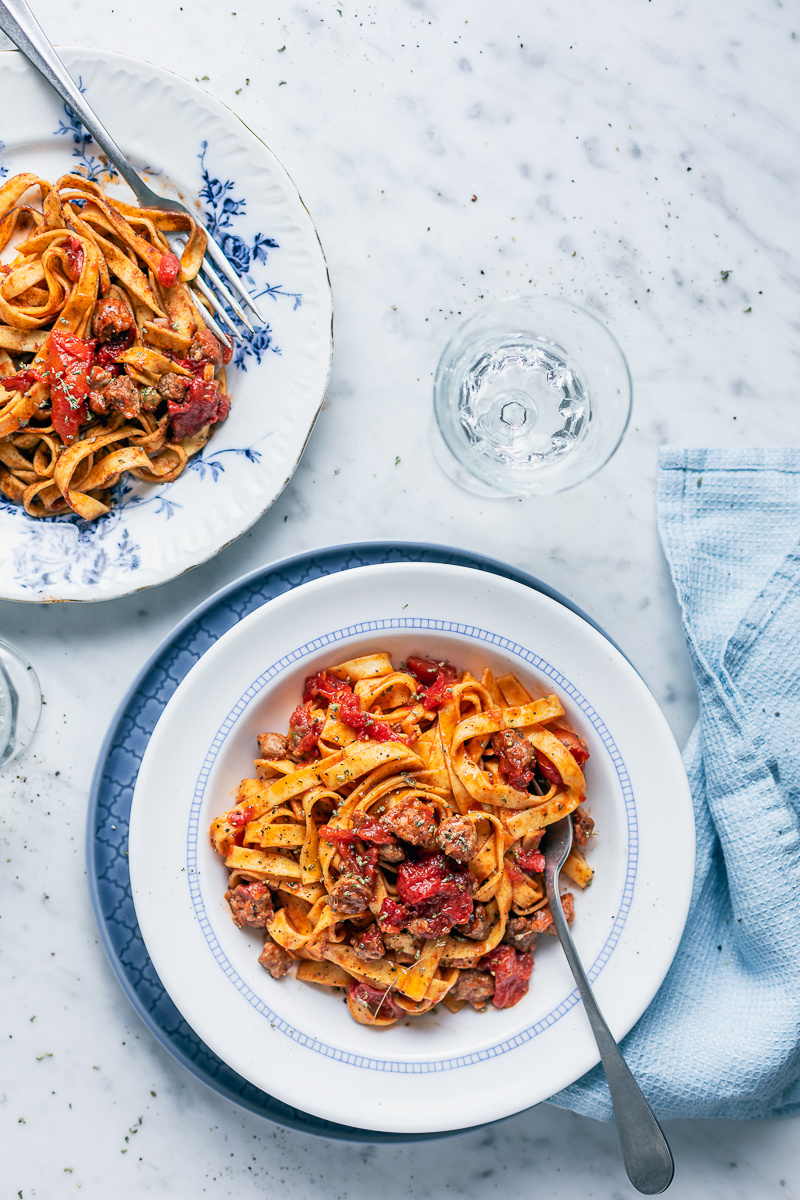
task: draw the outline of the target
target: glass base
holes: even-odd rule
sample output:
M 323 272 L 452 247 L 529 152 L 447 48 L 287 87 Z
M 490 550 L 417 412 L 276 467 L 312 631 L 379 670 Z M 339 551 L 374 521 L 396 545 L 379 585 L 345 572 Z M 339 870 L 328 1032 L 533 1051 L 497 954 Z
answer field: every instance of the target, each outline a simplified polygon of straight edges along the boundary
M 430 441 L 433 453 L 437 463 L 444 473 L 461 488 L 476 495 L 492 499 L 504 499 L 513 498 L 514 493 L 506 492 L 486 484 L 467 471 L 446 445 L 438 427 L 434 421 L 430 429 Z
M 20 754 L 29 744 L 38 725 L 41 713 L 42 701 L 41 689 L 38 678 L 32 666 L 8 643 L 0 640 L 0 768 Z

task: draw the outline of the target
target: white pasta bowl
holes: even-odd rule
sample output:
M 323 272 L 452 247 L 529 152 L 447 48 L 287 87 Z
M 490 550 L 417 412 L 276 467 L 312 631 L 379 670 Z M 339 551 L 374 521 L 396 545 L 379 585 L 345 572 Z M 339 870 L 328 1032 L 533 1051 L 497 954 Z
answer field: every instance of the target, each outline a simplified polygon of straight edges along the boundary
M 574 939 L 612 1033 L 620 1040 L 641 1016 L 665 977 L 683 932 L 691 893 L 694 858 L 694 824 L 688 786 L 678 750 L 658 705 L 630 663 L 602 634 L 566 607 L 516 582 L 476 570 L 437 564 L 400 563 L 359 568 L 315 580 L 265 604 L 218 640 L 185 677 L 157 723 L 141 765 L 131 811 L 130 870 L 135 907 L 145 944 L 165 988 L 189 1024 L 214 1052 L 244 1077 L 282 1101 L 322 1118 L 377 1131 L 424 1133 L 460 1129 L 511 1115 L 551 1096 L 598 1063 L 597 1050 L 557 939 L 540 937 L 529 994 L 513 1008 L 451 1013 L 444 1007 L 382 1030 L 356 1024 L 338 992 L 301 982 L 290 975 L 276 981 L 258 963 L 261 934 L 234 926 L 226 901 L 227 871 L 208 841 L 211 820 L 231 806 L 240 779 L 252 775 L 258 732 L 285 731 L 308 674 L 374 649 L 389 650 L 397 664 L 411 654 L 447 659 L 479 676 L 487 665 L 496 675 L 512 672 L 535 690 L 558 693 L 573 727 L 589 745 L 586 807 L 596 822 L 592 886 L 575 897 Z

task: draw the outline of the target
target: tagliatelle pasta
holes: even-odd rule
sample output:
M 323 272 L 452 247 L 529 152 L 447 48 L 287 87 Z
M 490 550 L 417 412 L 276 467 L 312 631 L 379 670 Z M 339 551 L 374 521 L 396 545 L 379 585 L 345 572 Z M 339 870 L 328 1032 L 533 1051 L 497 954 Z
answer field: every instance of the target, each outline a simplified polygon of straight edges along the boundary
M 537 935 L 553 931 L 543 880 L 544 860 L 540 845 L 548 824 L 569 814 L 574 824 L 574 846 L 563 870 L 582 889 L 593 875 L 583 853 L 594 826 L 584 810 L 586 746 L 570 727 L 558 696 L 533 697 L 515 676 L 483 672 L 480 680 L 443 662 L 412 656 L 396 670 L 388 653 L 380 651 L 332 666 L 306 679 L 303 699 L 291 716 L 288 734 L 259 734 L 255 777 L 241 780 L 235 806 L 212 821 L 210 838 L 230 874 L 226 897 L 236 924 L 264 931 L 260 962 L 277 979 L 295 965 L 298 980 L 346 990 L 349 1011 L 359 1023 L 381 1027 L 424 1014 L 441 1001 L 454 1012 L 464 1006 L 510 1008 L 527 993 Z M 573 917 L 573 895 L 561 896 L 568 921 Z
M 0 252 L 14 239 L 15 258 L 0 267 L 0 490 L 36 518 L 72 511 L 89 521 L 109 512 L 111 490 L 125 473 L 148 482 L 171 482 L 208 439 L 212 425 L 227 416 L 229 404 L 224 366 L 232 352 L 207 329 L 191 285 L 202 264 L 206 236 L 189 215 L 131 206 L 107 195 L 97 183 L 76 175 L 65 175 L 54 185 L 32 174 L 19 174 L 0 187 Z M 186 242 L 180 259 L 171 251 L 167 233 L 185 234 Z M 28 197 L 38 193 L 40 204 L 36 207 Z

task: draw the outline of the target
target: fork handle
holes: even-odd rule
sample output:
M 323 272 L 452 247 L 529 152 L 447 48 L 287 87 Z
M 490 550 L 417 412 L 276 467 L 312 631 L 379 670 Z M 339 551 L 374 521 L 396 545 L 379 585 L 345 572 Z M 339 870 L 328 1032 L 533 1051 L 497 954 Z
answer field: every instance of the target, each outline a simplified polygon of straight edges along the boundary
M 650 1195 L 662 1192 L 672 1183 L 674 1164 L 670 1148 L 654 1115 L 629 1069 L 599 1009 L 573 941 L 554 881 L 547 877 L 547 889 L 553 921 L 595 1037 L 611 1095 L 625 1169 L 631 1182 L 640 1192 Z
M 147 203 L 147 194 L 142 192 L 143 182 L 129 161 L 108 133 L 86 101 L 33 14 L 25 0 L 0 0 L 0 28 L 37 69 L 71 109 L 107 157 L 116 167 L 142 204 Z

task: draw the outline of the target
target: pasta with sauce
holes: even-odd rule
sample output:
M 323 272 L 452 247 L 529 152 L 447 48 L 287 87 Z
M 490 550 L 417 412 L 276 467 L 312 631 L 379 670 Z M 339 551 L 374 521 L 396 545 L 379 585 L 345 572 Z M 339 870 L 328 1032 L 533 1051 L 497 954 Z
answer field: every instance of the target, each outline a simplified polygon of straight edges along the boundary
M 427 1012 L 440 1001 L 454 1012 L 464 1006 L 510 1008 L 527 993 L 537 935 L 553 931 L 546 898 L 540 844 L 549 823 L 571 813 L 576 838 L 563 871 L 578 887 L 587 887 L 593 874 L 583 854 L 594 825 L 584 810 L 586 746 L 569 726 L 557 695 L 534 699 L 516 677 L 484 671 L 480 680 L 443 662 L 412 656 L 396 671 L 388 653 L 376 652 L 330 667 L 306 679 L 303 700 L 291 715 L 288 734 L 259 734 L 255 777 L 241 780 L 235 806 L 212 821 L 210 837 L 230 874 L 226 898 L 235 924 L 264 931 L 260 962 L 277 979 L 295 965 L 299 980 L 345 989 L 350 1012 L 359 1023 L 378 1027 Z M 568 919 L 573 918 L 573 895 L 561 896 Z
M 0 187 L 0 252 L 15 238 L 15 259 L 0 267 L 0 492 L 37 518 L 71 511 L 90 521 L 109 512 L 111 490 L 125 473 L 154 484 L 173 481 L 208 439 L 212 425 L 226 417 L 230 406 L 224 368 L 232 353 L 207 328 L 191 284 L 202 264 L 206 235 L 187 214 L 133 207 L 107 195 L 97 183 L 76 175 L 65 175 L 53 185 L 33 174 L 19 174 Z M 181 259 L 172 252 L 166 236 L 173 231 L 187 236 Z M 38 208 L 27 199 L 36 190 L 42 198 Z

